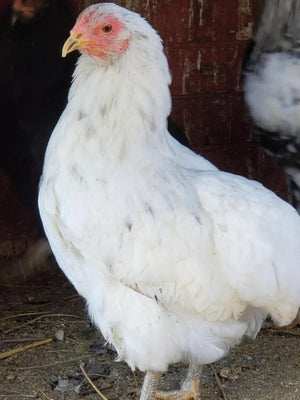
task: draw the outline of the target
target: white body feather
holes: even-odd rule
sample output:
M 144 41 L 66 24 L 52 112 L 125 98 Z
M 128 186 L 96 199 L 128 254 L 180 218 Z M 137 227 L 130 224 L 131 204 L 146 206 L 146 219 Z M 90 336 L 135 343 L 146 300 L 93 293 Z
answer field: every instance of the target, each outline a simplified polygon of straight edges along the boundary
M 170 363 L 190 359 L 202 363 L 213 362 L 221 357 L 246 334 L 255 337 L 267 312 L 280 324 L 292 322 L 300 303 L 300 219 L 295 210 L 258 183 L 219 171 L 206 160 L 178 144 L 167 132 L 166 119 L 170 111 L 169 71 L 159 38 L 147 23 L 132 13 L 116 8 L 133 32 L 129 48 L 116 62 L 110 63 L 83 55 L 79 59 L 67 106 L 53 133 L 48 146 L 40 189 L 39 206 L 46 233 L 59 264 L 80 294 L 86 298 L 90 315 L 105 336 L 117 349 L 120 359 L 126 360 L 131 367 L 143 370 L 165 370 Z

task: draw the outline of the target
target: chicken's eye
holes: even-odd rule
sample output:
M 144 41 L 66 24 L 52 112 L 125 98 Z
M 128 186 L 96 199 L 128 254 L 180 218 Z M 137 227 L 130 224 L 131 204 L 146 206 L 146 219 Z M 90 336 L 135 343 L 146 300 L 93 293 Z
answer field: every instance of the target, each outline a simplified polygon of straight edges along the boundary
M 112 30 L 112 25 L 110 24 L 106 24 L 108 25 L 103 26 L 102 31 L 105 33 L 110 33 Z

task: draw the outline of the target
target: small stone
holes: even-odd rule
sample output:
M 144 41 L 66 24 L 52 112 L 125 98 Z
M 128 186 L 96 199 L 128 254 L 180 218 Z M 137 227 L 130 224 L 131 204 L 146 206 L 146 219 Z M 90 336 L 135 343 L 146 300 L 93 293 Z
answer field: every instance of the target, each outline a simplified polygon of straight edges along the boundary
M 59 341 L 64 341 L 64 335 L 65 333 L 63 329 L 58 329 L 60 330 L 57 330 L 55 334 L 55 338 Z
M 14 373 L 10 372 L 10 374 L 9 372 L 6 378 L 8 380 L 15 380 L 16 376 Z
M 242 369 L 243 368 L 239 366 L 235 366 L 233 367 L 225 367 L 220 370 L 219 374 L 222 378 L 230 380 L 237 380 L 239 377 L 240 372 L 241 374 Z

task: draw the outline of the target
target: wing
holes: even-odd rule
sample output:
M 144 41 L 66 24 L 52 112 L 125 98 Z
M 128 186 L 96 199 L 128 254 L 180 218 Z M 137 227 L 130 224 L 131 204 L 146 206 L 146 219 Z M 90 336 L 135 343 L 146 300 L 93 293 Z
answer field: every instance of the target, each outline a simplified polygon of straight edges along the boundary
M 261 308 L 268 313 L 280 324 L 293 319 L 299 306 L 300 250 L 300 242 L 299 235 L 300 231 L 299 216 L 295 210 L 261 185 L 238 176 L 224 173 L 209 173 L 206 178 L 198 183 L 199 194 L 203 206 L 212 217 L 215 234 L 215 243 L 222 260 L 221 268 L 229 281 L 231 286 L 238 294 L 240 298 L 253 306 Z M 212 193 L 206 192 L 205 188 L 210 188 Z
M 197 194 L 198 203 L 191 200 L 192 192 L 185 204 L 173 202 L 173 210 L 159 210 L 153 203 L 152 207 L 152 220 L 140 222 L 140 225 L 132 225 L 132 240 L 133 250 L 130 256 L 130 267 L 116 263 L 115 272 L 124 284 L 162 303 L 165 307 L 178 313 L 198 313 L 200 318 L 213 321 L 233 318 L 238 319 L 249 306 L 260 308 L 271 315 L 277 323 L 283 324 L 293 319 L 299 306 L 300 278 L 299 262 L 300 258 L 300 230 L 299 217 L 295 210 L 261 185 L 233 175 L 217 171 L 197 173 L 189 178 Z

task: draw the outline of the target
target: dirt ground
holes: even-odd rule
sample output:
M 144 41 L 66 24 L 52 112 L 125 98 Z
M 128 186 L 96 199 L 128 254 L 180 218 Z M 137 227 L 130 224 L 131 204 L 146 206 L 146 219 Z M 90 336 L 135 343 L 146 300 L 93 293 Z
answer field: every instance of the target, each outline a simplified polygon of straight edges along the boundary
M 102 394 L 109 400 L 138 399 L 143 375 L 138 372 L 133 372 L 123 363 L 115 362 L 116 353 L 104 344 L 104 340 L 91 323 L 86 314 L 85 304 L 62 274 L 56 273 L 48 274 L 29 284 L 0 284 L 0 400 L 26 400 L 30 399 L 49 400 L 95 400 L 101 398 L 83 374 L 82 367 Z M 202 400 L 295 400 L 300 398 L 300 327 L 289 331 L 268 329 L 263 329 L 255 341 L 246 340 L 232 351 L 230 355 L 213 365 L 204 367 L 202 378 Z M 184 365 L 173 366 L 162 379 L 161 388 L 165 389 L 177 387 L 184 376 Z M 49 338 L 48 343 L 25 350 L 25 346 L 35 344 Z M 15 354 L 7 353 L 14 349 L 23 350 Z

